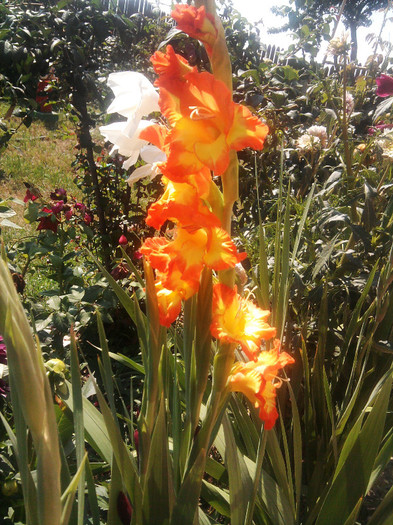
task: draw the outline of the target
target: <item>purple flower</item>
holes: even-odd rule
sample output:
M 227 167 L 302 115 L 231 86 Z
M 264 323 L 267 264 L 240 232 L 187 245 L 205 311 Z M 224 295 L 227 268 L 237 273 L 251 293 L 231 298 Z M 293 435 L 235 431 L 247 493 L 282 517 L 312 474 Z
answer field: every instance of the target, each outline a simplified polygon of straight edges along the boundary
M 63 188 L 56 188 L 55 191 L 50 194 L 50 197 L 52 200 L 59 201 L 67 202 L 67 191 Z
M 368 133 L 369 135 L 373 135 L 378 131 L 382 131 L 386 129 L 393 129 L 393 124 L 388 124 L 383 123 L 379 124 L 374 126 L 375 127 L 371 127 L 368 129 Z
M 3 337 L 0 334 L 0 365 L 7 365 L 7 357 L 6 346 L 4 343 Z M 0 372 L 0 397 L 6 398 L 8 391 L 9 393 L 9 388 L 5 381 L 2 378 Z M 1 371 L 1 366 L 0 369 Z
M 376 94 L 381 97 L 387 97 L 393 95 L 393 77 L 389 75 L 384 74 L 380 74 L 382 75 L 376 79 L 377 86 Z

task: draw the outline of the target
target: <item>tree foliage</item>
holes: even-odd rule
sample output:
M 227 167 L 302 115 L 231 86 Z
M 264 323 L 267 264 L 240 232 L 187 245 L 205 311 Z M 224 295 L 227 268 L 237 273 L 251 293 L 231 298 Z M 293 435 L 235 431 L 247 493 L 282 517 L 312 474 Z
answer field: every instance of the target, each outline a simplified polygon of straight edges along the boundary
M 281 13 L 288 16 L 288 23 L 283 29 L 290 28 L 296 31 L 303 26 L 305 22 L 305 18 L 316 26 L 325 20 L 327 16 L 332 15 L 337 16 L 343 3 L 343 0 L 294 0 L 294 5 L 281 11 Z M 346 27 L 350 29 L 352 44 L 352 60 L 356 60 L 357 50 L 357 28 L 363 26 L 367 27 L 371 25 L 371 18 L 374 12 L 388 7 L 388 0 L 346 0 L 342 14 L 342 19 Z

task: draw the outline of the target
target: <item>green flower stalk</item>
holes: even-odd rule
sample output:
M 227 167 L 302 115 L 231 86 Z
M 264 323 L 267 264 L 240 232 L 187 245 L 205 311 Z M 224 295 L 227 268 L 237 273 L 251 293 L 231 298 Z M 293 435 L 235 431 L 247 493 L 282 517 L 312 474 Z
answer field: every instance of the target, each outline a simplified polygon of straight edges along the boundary
M 23 436 L 23 420 L 31 433 L 37 458 L 37 491 L 31 485 L 28 459 L 23 452 L 23 439 L 18 444 L 18 455 L 20 471 L 24 473 L 22 480 L 28 524 L 51 525 L 60 525 L 61 521 L 60 460 L 58 435 L 51 390 L 42 359 L 38 343 L 34 338 L 5 261 L 0 259 L 0 329 L 7 347 L 12 402 L 15 415 L 17 435 Z

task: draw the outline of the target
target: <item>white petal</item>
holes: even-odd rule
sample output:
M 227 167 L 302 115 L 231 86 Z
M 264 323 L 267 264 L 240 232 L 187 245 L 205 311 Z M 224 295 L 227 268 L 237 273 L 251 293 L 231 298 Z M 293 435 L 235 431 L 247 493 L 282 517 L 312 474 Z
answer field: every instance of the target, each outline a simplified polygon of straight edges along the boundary
M 166 161 L 166 157 L 165 153 L 155 146 L 150 144 L 149 144 L 141 148 L 140 154 L 141 158 L 147 163 L 165 162 Z
M 147 164 L 145 165 L 140 167 L 136 169 L 126 181 L 130 186 L 137 181 L 143 178 L 149 177 L 156 174 L 153 169 L 153 165 L 151 164 Z M 124 163 L 122 167 L 125 167 Z
M 116 112 L 128 118 L 134 118 L 139 119 L 143 116 L 147 115 L 152 112 L 159 110 L 158 101 L 159 95 L 149 80 L 140 73 L 134 72 L 119 72 L 110 74 L 108 78 L 108 85 L 115 94 L 115 98 L 108 108 L 107 112 L 112 113 Z

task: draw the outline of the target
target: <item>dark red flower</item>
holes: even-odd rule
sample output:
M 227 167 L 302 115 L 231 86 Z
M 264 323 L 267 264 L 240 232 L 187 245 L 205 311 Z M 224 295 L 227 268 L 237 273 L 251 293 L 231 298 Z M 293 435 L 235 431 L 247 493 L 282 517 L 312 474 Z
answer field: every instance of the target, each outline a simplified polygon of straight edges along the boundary
M 28 189 L 24 198 L 24 201 L 25 203 L 31 200 L 31 201 L 35 201 L 39 197 L 36 195 Z
M 84 222 L 86 225 L 90 225 L 91 221 L 92 223 L 93 218 L 91 214 L 87 213 L 85 213 L 84 218 Z
M 393 95 L 393 77 L 389 75 L 384 74 L 380 74 L 382 75 L 376 79 L 377 86 L 376 94 L 381 97 L 387 97 Z
M 134 432 L 133 436 L 134 438 L 135 449 L 139 454 L 139 433 L 137 428 Z
M 39 218 L 39 223 L 37 227 L 37 230 L 50 230 L 56 233 L 58 227 L 59 221 L 55 213 L 50 209 L 46 207 L 45 207 L 40 211 L 48 214 Z
M 124 246 L 128 244 L 128 241 L 125 235 L 123 234 L 122 234 L 119 239 L 118 244 Z
M 131 521 L 132 513 L 132 507 L 130 502 L 128 498 L 124 493 L 120 491 L 118 495 L 117 502 L 117 509 L 119 517 L 123 525 L 130 525 Z
M 118 265 L 111 271 L 111 275 L 115 280 L 119 280 L 125 278 L 130 274 L 130 270 L 128 266 L 124 263 L 122 263 Z

